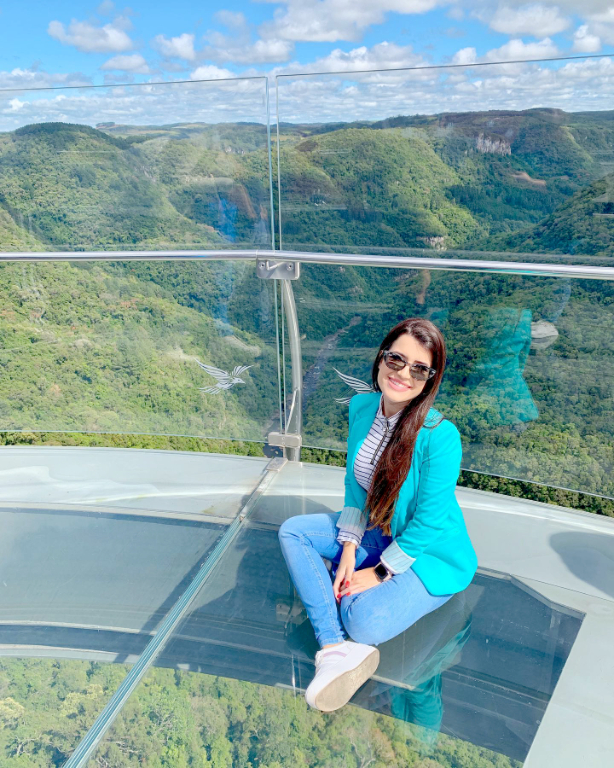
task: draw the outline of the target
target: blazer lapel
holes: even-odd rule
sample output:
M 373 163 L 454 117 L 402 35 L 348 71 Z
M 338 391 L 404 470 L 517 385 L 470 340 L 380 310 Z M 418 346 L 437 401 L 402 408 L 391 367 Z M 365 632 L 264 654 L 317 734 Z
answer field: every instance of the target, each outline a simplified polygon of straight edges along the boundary
M 357 454 L 365 439 L 369 432 L 378 409 L 381 397 L 381 393 L 377 392 L 373 394 L 373 400 L 356 416 L 350 436 L 350 444 L 351 448 L 347 470 L 350 474 L 350 480 L 355 491 L 360 494 L 365 502 L 367 493 L 357 482 L 354 473 L 354 465 Z

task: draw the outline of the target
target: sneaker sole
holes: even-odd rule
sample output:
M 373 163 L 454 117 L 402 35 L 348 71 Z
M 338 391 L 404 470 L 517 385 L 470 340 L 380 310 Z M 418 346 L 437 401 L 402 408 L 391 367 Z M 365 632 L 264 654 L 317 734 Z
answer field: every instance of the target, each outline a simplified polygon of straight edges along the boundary
M 380 661 L 380 653 L 378 649 L 374 649 L 356 668 L 342 674 L 331 682 L 316 695 L 314 703 L 317 709 L 324 712 L 330 712 L 340 708 L 346 704 L 360 687 L 375 673 Z

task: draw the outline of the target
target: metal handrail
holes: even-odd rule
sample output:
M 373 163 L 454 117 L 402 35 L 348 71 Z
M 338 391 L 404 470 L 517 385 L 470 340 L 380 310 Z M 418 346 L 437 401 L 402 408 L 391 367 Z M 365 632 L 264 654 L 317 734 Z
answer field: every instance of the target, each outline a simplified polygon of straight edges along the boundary
M 0 262 L 89 261 L 178 260 L 248 260 L 265 258 L 306 263 L 354 266 L 492 273 L 543 276 L 570 277 L 581 279 L 597 279 L 614 280 L 614 267 L 551 263 L 537 263 L 525 262 L 420 256 L 399 256 L 364 254 L 322 253 L 297 251 L 249 250 L 207 250 L 109 251 L 11 252 L 0 252 Z M 540 254 L 549 258 L 565 258 L 560 254 Z M 425 254 L 433 253 L 431 249 L 423 249 Z M 413 254 L 419 249 L 412 249 Z

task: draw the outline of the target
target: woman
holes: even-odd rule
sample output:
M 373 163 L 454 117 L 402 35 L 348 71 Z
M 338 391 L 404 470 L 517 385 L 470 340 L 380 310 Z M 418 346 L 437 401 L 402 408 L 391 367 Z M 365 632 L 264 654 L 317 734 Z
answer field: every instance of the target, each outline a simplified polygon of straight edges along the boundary
M 477 568 L 477 560 L 454 492 L 460 469 L 461 445 L 458 429 L 432 407 L 445 369 L 445 342 L 438 328 L 427 320 L 412 317 L 396 325 L 383 340 L 372 368 L 373 392 L 354 396 L 350 402 L 348 446 L 344 509 L 341 513 L 302 515 L 285 520 L 279 531 L 280 544 L 291 576 L 313 626 L 321 650 L 316 654 L 316 675 L 304 694 L 309 706 L 330 712 L 344 705 L 377 668 L 379 661 L 378 645 L 394 637 L 468 586 Z M 333 582 L 322 558 L 338 563 Z

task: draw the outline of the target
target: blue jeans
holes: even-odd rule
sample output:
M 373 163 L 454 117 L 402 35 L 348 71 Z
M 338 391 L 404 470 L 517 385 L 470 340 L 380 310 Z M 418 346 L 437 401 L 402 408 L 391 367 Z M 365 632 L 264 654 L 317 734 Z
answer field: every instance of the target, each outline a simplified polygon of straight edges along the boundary
M 338 565 L 344 547 L 336 540 L 338 533 L 336 526 L 340 513 L 296 515 L 286 520 L 279 529 L 280 544 L 290 574 L 299 596 L 304 605 L 320 646 L 341 642 L 349 637 L 358 642 L 376 646 L 387 641 L 406 630 L 422 617 L 445 603 L 452 595 L 435 596 L 430 594 L 412 568 L 356 595 L 344 596 L 339 606 L 333 592 L 333 580 L 323 561 L 323 557 Z M 374 566 L 379 562 L 380 554 L 392 541 L 391 537 L 384 535 L 378 527 L 365 532 L 361 544 L 356 551 L 356 570 Z

